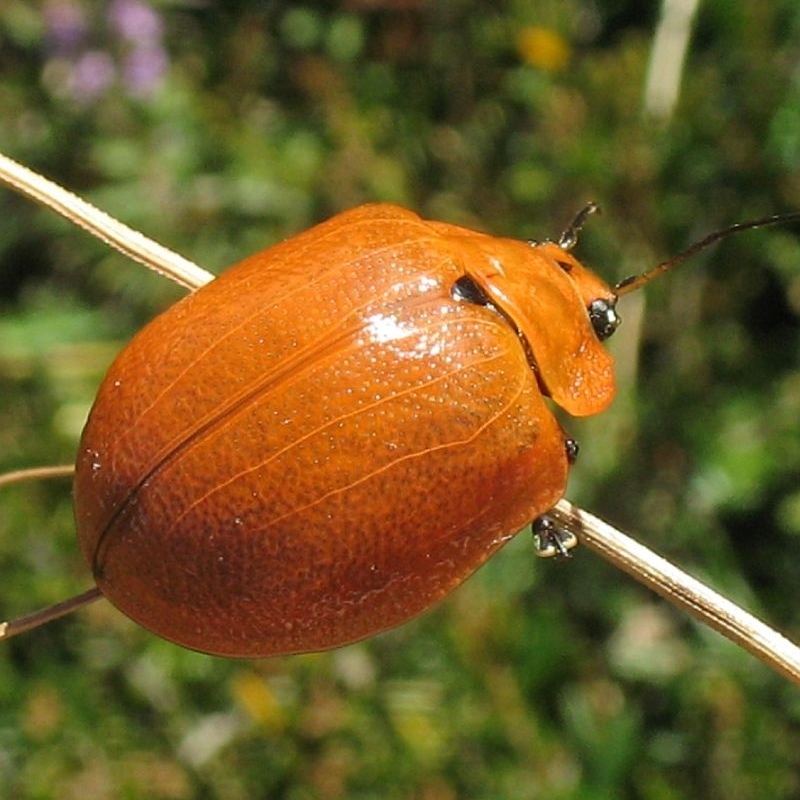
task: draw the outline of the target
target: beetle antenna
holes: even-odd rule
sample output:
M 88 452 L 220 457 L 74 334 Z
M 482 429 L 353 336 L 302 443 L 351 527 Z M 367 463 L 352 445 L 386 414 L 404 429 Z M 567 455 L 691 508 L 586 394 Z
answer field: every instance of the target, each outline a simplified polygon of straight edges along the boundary
M 733 224 L 726 228 L 714 231 L 676 255 L 645 272 L 637 276 L 631 276 L 620 281 L 614 288 L 616 295 L 620 296 L 627 294 L 640 288 L 651 280 L 678 265 L 699 252 L 722 239 L 738 232 L 800 219 L 800 212 L 792 212 L 783 214 L 773 215 L 745 222 Z
M 576 245 L 579 232 L 586 222 L 589 216 L 594 213 L 600 213 L 600 208 L 595 202 L 590 201 L 578 212 L 573 220 L 561 234 L 557 242 L 558 246 L 567 251 L 571 250 Z

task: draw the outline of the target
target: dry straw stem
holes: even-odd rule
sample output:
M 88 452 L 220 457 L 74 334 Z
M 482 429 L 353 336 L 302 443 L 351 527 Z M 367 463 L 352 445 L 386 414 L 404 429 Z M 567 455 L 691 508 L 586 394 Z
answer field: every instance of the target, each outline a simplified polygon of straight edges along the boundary
M 579 541 L 643 584 L 748 651 L 800 686 L 800 649 L 785 637 L 740 607 L 647 548 L 602 520 L 563 499 L 557 505 L 552 514 L 558 524 L 574 534 Z
M 55 211 L 137 262 L 189 289 L 195 289 L 213 279 L 213 275 L 200 267 L 130 228 L 58 185 L 0 153 L 0 180 L 18 191 L 23 195 Z
M 800 686 L 800 649 L 780 634 L 739 607 L 618 530 L 566 501 L 561 501 L 553 511 L 558 523 L 573 533 L 587 546 L 642 583 L 747 650 L 778 672 Z M 115 220 L 69 192 L 0 154 L 0 179 L 26 196 L 44 204 L 146 266 L 188 288 L 194 290 L 213 279 L 211 274 Z M 55 606 L 7 623 L 0 623 L 0 639 L 7 638 L 69 612 L 100 597 L 99 591 L 95 588 Z M 21 471 L 5 483 L 32 477 L 36 471 Z M 64 475 L 70 468 L 59 467 L 49 475 Z
M 61 602 L 11 621 L 0 623 L 0 640 L 14 636 L 37 627 L 67 614 L 101 597 L 100 588 L 94 587 L 81 594 Z M 17 470 L 0 475 L 0 488 L 16 483 L 51 478 L 64 478 L 71 477 L 74 473 L 74 465 L 68 464 Z

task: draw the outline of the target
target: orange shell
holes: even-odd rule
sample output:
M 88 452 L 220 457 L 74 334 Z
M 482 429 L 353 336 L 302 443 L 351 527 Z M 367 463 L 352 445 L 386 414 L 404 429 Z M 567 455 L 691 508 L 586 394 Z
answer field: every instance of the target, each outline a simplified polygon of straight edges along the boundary
M 570 278 L 552 262 L 550 251 L 434 223 L 394 206 L 372 205 L 352 210 L 243 261 L 154 320 L 120 354 L 103 382 L 83 434 L 76 465 L 75 506 L 80 543 L 103 595 L 137 622 L 172 641 L 205 652 L 236 656 L 259 656 L 325 649 L 363 638 L 414 617 L 453 589 L 519 530 L 562 497 L 568 472 L 563 433 L 547 405 L 517 332 L 495 309 L 452 299 L 451 286 L 467 272 L 491 287 L 489 265 L 509 276 L 500 293 L 514 301 L 505 313 L 526 315 L 517 325 L 528 341 L 548 392 L 575 413 L 595 413 L 614 392 L 608 357 L 589 341 L 584 300 L 563 282 Z M 530 301 L 515 294 L 524 287 L 534 298 Z M 560 362 L 571 377 L 561 379 Z

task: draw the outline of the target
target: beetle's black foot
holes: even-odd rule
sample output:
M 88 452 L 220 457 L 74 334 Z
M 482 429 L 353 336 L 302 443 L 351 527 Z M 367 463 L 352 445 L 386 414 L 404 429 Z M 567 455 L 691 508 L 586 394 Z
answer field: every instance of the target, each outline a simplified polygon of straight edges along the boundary
M 580 449 L 577 440 L 570 438 L 565 438 L 565 449 L 568 463 L 571 465 L 576 462 Z
M 537 556 L 545 558 L 554 557 L 565 558 L 570 557 L 570 550 L 577 546 L 578 540 L 576 536 L 570 532 L 557 526 L 551 517 L 545 514 L 532 521 L 532 528 Z

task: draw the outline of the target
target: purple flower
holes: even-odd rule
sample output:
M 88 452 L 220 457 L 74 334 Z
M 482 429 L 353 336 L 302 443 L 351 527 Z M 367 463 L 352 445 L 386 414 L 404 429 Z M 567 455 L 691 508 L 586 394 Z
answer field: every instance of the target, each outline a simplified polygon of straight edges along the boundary
M 114 81 L 116 71 L 114 62 L 108 52 L 96 50 L 90 50 L 81 54 L 76 60 L 73 65 L 71 77 L 71 90 L 74 97 L 85 103 L 90 103 L 102 95 Z
M 73 52 L 83 44 L 87 35 L 88 25 L 82 8 L 69 0 L 49 0 L 43 10 L 43 15 L 46 25 L 46 38 L 54 51 L 61 54 Z
M 160 41 L 163 34 L 163 26 L 161 18 L 151 6 L 140 0 L 113 0 L 109 8 L 108 17 L 110 25 L 118 34 L 122 38 L 135 45 L 151 45 Z
M 106 14 L 91 17 L 76 0 L 46 0 L 44 10 L 47 42 L 52 52 L 48 63 L 58 62 L 57 75 L 66 76 L 60 83 L 60 87 L 80 103 L 89 104 L 99 101 L 117 85 L 133 98 L 145 99 L 157 89 L 169 67 L 169 57 L 162 43 L 164 27 L 161 15 L 145 0 L 106 0 Z
M 168 57 L 163 48 L 158 45 L 136 47 L 127 54 L 123 69 L 124 81 L 129 92 L 132 96 L 141 98 L 150 95 L 158 86 L 168 66 Z

